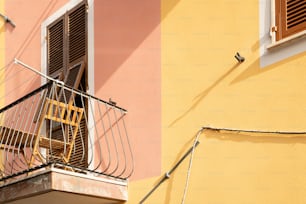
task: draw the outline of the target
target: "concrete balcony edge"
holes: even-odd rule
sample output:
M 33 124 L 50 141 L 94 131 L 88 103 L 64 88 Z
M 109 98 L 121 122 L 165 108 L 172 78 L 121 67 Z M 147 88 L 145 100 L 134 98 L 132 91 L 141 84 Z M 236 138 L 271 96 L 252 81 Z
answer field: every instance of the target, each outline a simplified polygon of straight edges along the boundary
M 59 202 L 64 203 L 75 203 L 73 204 L 84 203 L 92 204 L 99 203 L 122 203 L 128 199 L 127 181 L 119 179 L 109 178 L 107 176 L 101 177 L 97 177 L 90 174 L 77 173 L 52 167 L 48 167 L 34 172 L 29 172 L 23 175 L 0 182 L 0 203 L 23 204 L 41 202 L 41 199 L 44 204 Z

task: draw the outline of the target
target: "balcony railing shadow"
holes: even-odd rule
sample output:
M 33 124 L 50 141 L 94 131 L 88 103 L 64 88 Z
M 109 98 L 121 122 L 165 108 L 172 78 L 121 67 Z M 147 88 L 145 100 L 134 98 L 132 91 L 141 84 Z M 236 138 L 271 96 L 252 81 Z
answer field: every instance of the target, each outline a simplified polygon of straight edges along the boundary
M 0 155 L 2 155 L 2 159 L 0 159 L 0 180 L 4 180 L 33 170 L 51 164 L 56 167 L 64 170 L 85 173 L 91 173 L 96 176 L 101 175 L 124 179 L 130 177 L 133 171 L 133 158 L 125 123 L 126 110 L 117 106 L 113 103 L 104 101 L 91 95 L 55 82 L 49 82 L 0 110 Z

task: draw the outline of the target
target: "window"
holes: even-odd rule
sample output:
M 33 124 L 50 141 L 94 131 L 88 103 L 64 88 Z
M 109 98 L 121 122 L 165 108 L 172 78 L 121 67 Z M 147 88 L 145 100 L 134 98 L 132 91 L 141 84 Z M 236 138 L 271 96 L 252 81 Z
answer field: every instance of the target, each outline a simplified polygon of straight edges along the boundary
M 87 78 L 87 74 L 88 70 L 87 65 L 87 7 L 86 3 L 82 2 L 66 12 L 51 23 L 46 26 L 46 34 L 47 38 L 46 43 L 46 56 L 47 60 L 46 67 L 47 67 L 46 72 L 51 77 L 63 80 L 66 85 L 79 90 L 86 91 L 88 87 Z M 75 152 L 84 152 L 82 151 L 78 151 L 78 148 L 83 148 L 87 149 L 87 140 L 85 141 L 86 145 L 82 143 L 82 138 L 87 138 L 86 125 L 85 117 L 84 119 L 83 117 L 80 123 L 81 129 L 76 137 L 75 146 Z M 84 155 L 73 154 L 75 158 L 71 158 L 70 164 L 79 167 L 87 167 L 87 158 L 83 159 Z M 62 128 L 60 124 L 54 125 L 53 123 L 52 128 L 52 138 L 59 140 L 63 140 Z M 66 93 L 64 98 L 69 98 Z M 50 129 L 50 124 L 46 126 Z M 82 165 L 78 162 L 82 160 Z M 79 99 L 75 98 L 76 102 Z
M 275 0 L 275 26 L 272 26 L 272 32 L 275 32 L 276 41 L 278 41 L 293 35 L 302 31 L 306 30 L 306 1 L 304 0 Z
M 280 28 L 276 30 L 276 40 L 279 40 L 287 37 L 291 35 L 299 32 L 305 30 L 306 26 L 306 1 L 304 0 L 276 0 L 275 4 L 276 16 L 275 14 L 276 22 L 276 28 Z
M 82 3 L 73 9 L 69 11 L 61 17 L 56 20 L 47 27 L 47 74 L 53 77 L 57 76 L 62 72 L 65 76 L 68 71 L 68 68 L 73 66 L 77 63 L 84 61 L 86 65 L 87 57 L 87 24 L 86 5 Z
M 261 68 L 268 66 L 285 59 L 306 51 L 306 31 L 305 18 L 306 0 L 258 0 L 259 12 L 259 36 L 260 66 Z

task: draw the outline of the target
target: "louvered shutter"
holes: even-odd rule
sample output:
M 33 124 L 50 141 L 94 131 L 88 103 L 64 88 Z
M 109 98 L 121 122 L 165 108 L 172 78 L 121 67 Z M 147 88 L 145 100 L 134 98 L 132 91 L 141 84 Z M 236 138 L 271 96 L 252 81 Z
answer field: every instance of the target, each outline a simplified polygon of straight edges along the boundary
M 62 16 L 47 27 L 47 75 L 48 75 L 56 79 L 62 80 L 65 72 L 66 66 L 66 57 L 65 48 L 66 44 L 65 39 L 65 16 Z M 52 127 L 52 136 L 51 134 L 52 139 L 63 140 L 63 135 L 61 125 L 60 123 L 54 121 L 51 123 L 50 121 L 46 123 L 47 127 L 47 133 Z M 53 159 L 54 155 L 59 157 L 60 153 L 56 152 L 56 150 L 51 150 L 49 154 L 53 156 L 49 157 Z
M 85 70 L 87 69 L 87 6 L 84 2 L 68 12 L 67 17 L 68 26 L 67 37 L 67 42 L 68 52 L 67 63 L 69 67 L 75 68 L 79 62 L 83 62 Z M 86 121 L 84 117 L 83 117 L 80 123 L 80 128 L 76 137 L 75 145 L 73 151 L 74 153 L 71 158 L 71 164 L 76 166 L 86 168 L 87 166 L 87 154 L 88 136 L 87 132 Z M 85 71 L 82 77 L 83 80 L 77 76 L 75 80 L 81 80 L 81 87 L 75 87 L 82 89 L 82 87 L 86 89 L 87 85 L 87 80 L 86 71 Z M 87 116 L 87 101 L 84 100 L 85 110 Z M 69 69 L 69 73 L 70 71 L 72 76 L 74 72 L 77 73 L 76 68 L 75 70 Z M 80 100 L 77 95 L 75 99 L 76 101 Z M 70 79 L 73 80 L 73 78 Z
M 53 23 L 47 27 L 47 74 L 50 76 L 55 77 L 60 74 L 59 73 L 63 71 L 66 65 L 66 62 L 64 48 L 66 43 L 65 42 L 65 21 L 64 16 L 63 16 Z
M 86 64 L 87 42 L 87 13 L 86 8 L 87 8 L 85 4 L 81 4 L 72 10 L 68 12 L 68 61 L 69 67 L 81 61 L 85 61 Z
M 275 4 L 276 12 L 276 24 L 277 28 L 276 37 L 277 40 L 280 40 L 294 34 L 304 30 L 306 29 L 306 1 L 304 0 L 276 0 Z
M 69 11 L 63 16 L 47 27 L 48 37 L 48 60 L 47 71 L 48 75 L 55 77 L 62 73 L 64 78 L 65 84 L 76 89 L 82 88 L 83 90 L 87 88 L 87 4 L 83 2 L 78 5 Z M 77 135 L 70 163 L 72 165 L 84 168 L 87 168 L 87 151 L 88 137 L 85 118 L 83 117 L 80 123 L 80 128 Z M 63 140 L 62 130 L 59 124 L 54 124 L 52 130 L 52 138 L 60 140 Z M 64 93 L 68 104 L 68 102 L 72 96 L 70 92 L 64 92 L 59 99 L 62 102 Z M 83 104 L 78 101 L 82 100 L 76 95 L 74 99 L 78 105 Z M 66 133 L 68 133 L 68 137 L 71 136 L 71 132 L 66 128 Z M 87 101 L 83 101 L 85 104 L 85 112 L 87 112 Z M 54 152 L 56 156 L 58 154 Z

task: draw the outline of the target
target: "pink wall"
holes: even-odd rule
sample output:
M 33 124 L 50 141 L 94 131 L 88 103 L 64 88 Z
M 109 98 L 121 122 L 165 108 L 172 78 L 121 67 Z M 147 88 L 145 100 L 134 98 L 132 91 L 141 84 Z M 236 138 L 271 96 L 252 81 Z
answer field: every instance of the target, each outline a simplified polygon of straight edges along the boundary
M 137 179 L 160 175 L 161 162 L 160 158 L 161 152 L 161 87 L 160 80 L 161 75 L 160 46 L 160 0 L 133 0 L 123 1 L 115 0 L 111 1 L 103 0 L 95 1 L 94 8 L 94 15 L 95 73 L 95 91 L 97 96 L 104 99 L 111 98 L 116 101 L 118 105 L 128 110 L 127 123 L 127 127 L 135 160 L 135 172 L 132 178 Z
M 142 1 L 134 0 L 123 1 L 115 0 L 111 1 L 101 0 L 95 0 L 94 7 L 95 64 L 95 90 L 98 97 L 105 99 L 111 98 L 119 103 L 118 105 L 128 110 L 127 126 L 135 159 L 135 168 L 134 179 L 146 178 L 160 174 L 161 161 L 155 158 L 160 158 L 161 150 L 161 125 L 160 60 L 160 0 L 146 0 Z M 12 62 L 15 57 L 40 70 L 41 58 L 41 23 L 65 4 L 69 0 L 31 0 L 31 2 L 23 0 L 10 0 L 5 2 L 5 14 L 11 18 L 16 24 L 15 29 L 6 23 L 5 32 L 5 58 L 7 77 L 13 74 L 13 79 L 6 79 L 6 93 L 10 92 L 7 103 L 12 102 L 40 85 L 40 78 L 24 68 Z M 25 78 L 30 78 L 23 84 Z
M 65 4 L 69 0 L 52 1 L 54 0 L 31 0 L 31 2 L 24 0 L 10 0 L 5 2 L 5 15 L 12 19 L 16 25 L 14 29 L 10 24 L 6 24 L 5 31 L 5 43 L 6 85 L 6 93 L 10 93 L 6 99 L 7 103 L 15 100 L 34 88 L 40 86 L 40 78 L 36 75 L 22 67 L 13 63 L 15 57 L 24 62 L 40 70 L 41 58 L 41 25 L 44 20 Z

